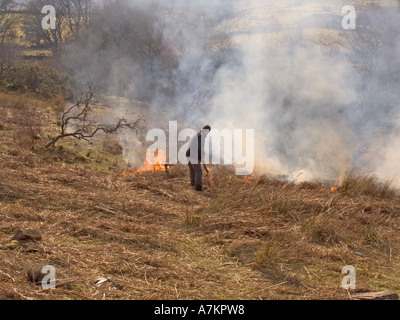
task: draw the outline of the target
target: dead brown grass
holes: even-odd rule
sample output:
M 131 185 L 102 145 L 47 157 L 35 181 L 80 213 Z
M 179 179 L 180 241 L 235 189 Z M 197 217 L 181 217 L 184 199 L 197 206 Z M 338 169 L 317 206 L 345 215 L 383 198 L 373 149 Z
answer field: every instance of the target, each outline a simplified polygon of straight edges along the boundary
M 31 143 L 21 126 L 19 111 L 32 105 L 42 116 L 36 118 L 36 127 L 42 137 L 53 132 L 56 118 L 49 108 L 42 110 L 42 102 L 18 97 L 0 96 L 0 113 L 6 117 L 1 118 L 0 145 L 0 245 L 8 243 L 17 229 L 38 229 L 44 240 L 11 250 L 0 250 L 0 299 L 77 299 L 81 300 L 120 299 L 348 299 L 348 292 L 340 288 L 342 267 L 349 264 L 356 266 L 358 290 L 398 291 L 400 239 L 398 222 L 400 203 L 398 196 L 382 197 L 370 192 L 331 192 L 314 183 L 293 184 L 260 176 L 249 185 L 226 168 L 213 168 L 213 186 L 205 179 L 207 190 L 203 193 L 197 193 L 189 187 L 187 167 L 175 166 L 170 174 L 149 172 L 131 177 L 121 177 L 120 155 L 112 150 L 89 154 L 83 146 L 63 141 L 62 148 L 49 152 L 40 148 L 41 142 Z M 45 291 L 28 279 L 30 272 L 46 265 L 55 266 L 57 274 L 57 290 Z M 98 287 L 93 284 L 100 277 L 105 277 L 124 287 L 121 291 L 110 283 Z M 108 145 L 101 138 L 97 145 Z M 14 108 L 20 102 L 21 108 Z
M 381 181 L 375 176 L 373 174 L 363 173 L 353 169 L 346 174 L 339 190 L 342 194 L 352 196 L 358 196 L 365 195 L 385 199 L 392 199 L 396 197 L 397 191 L 394 185 L 394 180 Z

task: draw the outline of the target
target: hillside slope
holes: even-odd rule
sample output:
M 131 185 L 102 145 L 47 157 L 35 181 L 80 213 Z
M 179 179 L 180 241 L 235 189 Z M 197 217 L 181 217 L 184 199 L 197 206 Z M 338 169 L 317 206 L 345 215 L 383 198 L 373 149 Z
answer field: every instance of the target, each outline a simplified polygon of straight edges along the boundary
M 349 299 L 349 293 L 341 287 L 343 266 L 352 265 L 357 269 L 357 292 L 370 291 L 400 292 L 399 273 L 400 236 L 399 231 L 400 201 L 398 197 L 324 189 L 317 183 L 288 184 L 266 176 L 244 181 L 225 168 L 212 168 L 212 183 L 205 177 L 206 191 L 200 194 L 189 188 L 187 167 L 177 166 L 169 172 L 147 172 L 130 176 L 122 176 L 122 156 L 111 153 L 114 138 L 101 138 L 94 147 L 70 141 L 62 142 L 56 150 L 46 151 L 40 147 L 55 129 L 56 117 L 52 102 L 2 94 L 0 101 L 0 244 L 6 247 L 17 230 L 36 229 L 43 235 L 40 242 L 21 245 L 14 249 L 0 250 L 0 299 Z M 28 274 L 47 265 L 55 266 L 57 276 L 57 290 L 46 291 L 28 280 Z M 116 288 L 110 283 L 95 287 L 94 282 L 100 277 L 106 277 L 124 288 Z

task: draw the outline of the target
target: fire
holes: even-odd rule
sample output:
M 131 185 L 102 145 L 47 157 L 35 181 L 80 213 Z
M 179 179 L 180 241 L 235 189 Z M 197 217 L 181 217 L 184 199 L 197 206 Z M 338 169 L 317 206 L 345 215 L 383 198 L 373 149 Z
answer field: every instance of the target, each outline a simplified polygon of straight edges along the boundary
M 154 165 L 150 164 L 147 160 L 147 157 L 144 161 L 144 165 L 143 163 L 144 168 L 138 169 L 134 168 L 136 167 L 132 165 L 131 172 L 126 172 L 121 173 L 121 176 L 134 176 L 137 174 L 141 174 L 147 172 L 166 172 L 166 167 L 164 163 L 165 163 L 165 155 L 162 150 L 158 150 L 157 154 L 154 154 Z
M 156 164 L 152 165 L 147 161 L 147 157 L 144 162 L 145 168 L 146 169 L 142 169 L 143 171 L 144 172 L 149 171 L 156 172 L 161 171 L 165 172 L 166 170 L 165 163 L 166 159 L 165 155 L 162 150 L 157 151 L 157 155 L 154 155 L 154 163 Z
M 205 172 L 205 176 L 209 178 L 209 186 L 212 187 L 214 186 L 214 181 L 212 176 L 212 172 L 210 171 L 213 170 L 209 168 L 205 169 L 208 171 Z
M 329 190 L 332 192 L 336 192 L 338 190 L 338 186 L 336 185 L 332 186 L 331 186 Z M 326 186 L 321 186 L 321 191 L 325 191 L 328 190 L 324 187 Z
M 250 184 L 254 183 L 257 177 L 256 176 L 255 172 L 254 171 L 251 175 L 245 176 L 244 175 L 243 182 L 244 182 L 248 184 Z M 233 165 L 234 169 L 236 169 L 240 166 L 237 165 Z
M 253 175 L 245 176 L 243 179 L 244 182 L 248 184 L 252 184 L 254 183 L 256 179 L 256 175 L 254 171 L 252 174 Z

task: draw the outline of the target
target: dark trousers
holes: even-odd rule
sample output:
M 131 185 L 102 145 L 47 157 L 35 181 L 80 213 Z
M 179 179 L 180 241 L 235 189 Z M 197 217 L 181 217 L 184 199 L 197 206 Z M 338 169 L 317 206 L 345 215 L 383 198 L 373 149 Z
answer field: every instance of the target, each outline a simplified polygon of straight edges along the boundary
M 196 190 L 202 190 L 202 168 L 201 164 L 192 164 L 189 162 L 190 175 L 191 181 L 192 186 L 196 186 Z

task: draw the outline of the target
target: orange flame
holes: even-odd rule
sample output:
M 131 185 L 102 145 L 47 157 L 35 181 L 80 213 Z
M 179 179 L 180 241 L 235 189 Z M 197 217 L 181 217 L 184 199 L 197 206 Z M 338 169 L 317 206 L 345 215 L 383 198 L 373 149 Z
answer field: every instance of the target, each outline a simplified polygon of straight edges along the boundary
M 165 160 L 165 156 L 162 150 L 158 150 L 157 154 L 154 155 L 154 160 L 155 164 L 154 165 L 150 164 L 147 160 L 147 157 L 144 161 L 144 168 L 138 169 L 136 169 L 133 165 L 131 169 L 132 171 L 130 172 L 126 172 L 126 171 L 121 173 L 121 176 L 134 176 L 137 174 L 141 174 L 147 172 L 164 172 L 166 171 L 166 167 L 163 163 Z
M 251 175 L 245 176 L 244 175 L 243 182 L 244 182 L 248 184 L 250 184 L 254 183 L 257 177 L 256 176 L 255 172 L 254 171 Z M 233 165 L 234 169 L 236 169 L 240 166 L 238 165 Z
M 256 175 L 254 171 L 252 174 L 253 175 L 247 176 L 246 175 L 243 179 L 244 182 L 248 184 L 253 184 L 255 182 L 256 178 Z
M 336 192 L 338 190 L 338 186 L 336 185 L 332 186 L 328 189 L 329 190 L 332 192 Z M 321 191 L 326 191 L 327 189 L 326 190 L 325 186 L 321 186 Z
M 214 186 L 214 181 L 212 175 L 211 169 L 209 168 L 207 168 L 208 172 L 205 173 L 205 176 L 209 178 L 209 186 L 212 187 Z

